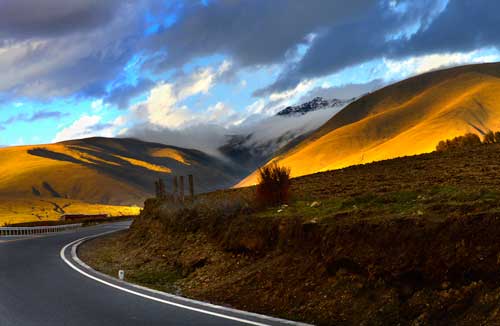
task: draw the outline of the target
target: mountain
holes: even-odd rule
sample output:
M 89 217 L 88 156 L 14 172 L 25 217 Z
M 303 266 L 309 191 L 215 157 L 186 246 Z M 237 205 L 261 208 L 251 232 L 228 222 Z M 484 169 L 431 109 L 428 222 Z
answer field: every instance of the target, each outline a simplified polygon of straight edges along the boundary
M 337 99 L 330 99 L 330 100 L 320 97 L 316 97 L 310 101 L 294 106 L 289 106 L 284 109 L 280 111 L 275 115 L 282 116 L 303 115 L 313 111 L 324 109 L 328 109 L 341 108 L 353 101 L 354 99 L 343 100 Z
M 159 177 L 164 178 L 168 190 L 171 186 L 172 175 L 182 175 L 193 174 L 195 179 L 195 191 L 202 192 L 227 187 L 237 181 L 242 172 L 215 158 L 198 151 L 142 141 L 135 139 L 115 139 L 98 137 L 64 142 L 53 144 L 0 148 L 0 197 L 19 198 L 65 198 L 94 203 L 127 205 L 142 204 L 145 198 L 152 195 L 154 191 L 154 181 Z
M 347 106 L 299 144 L 286 152 L 276 156 L 271 160 L 290 167 L 293 176 L 298 176 L 396 157 L 424 153 L 433 151 L 440 140 L 451 138 L 469 132 L 482 134 L 489 130 L 500 130 L 500 63 L 491 63 L 464 66 L 426 73 L 391 85 L 364 96 Z M 242 186 L 254 184 L 258 179 L 255 171 L 237 185 Z
M 223 155 L 235 164 L 251 172 L 252 171 L 266 162 L 274 156 L 292 147 L 301 141 L 354 99 L 343 100 L 337 99 L 327 99 L 320 97 L 316 97 L 310 101 L 294 106 L 289 106 L 280 111 L 275 115 L 259 121 L 242 130 L 238 134 L 228 135 L 226 143 L 218 149 Z

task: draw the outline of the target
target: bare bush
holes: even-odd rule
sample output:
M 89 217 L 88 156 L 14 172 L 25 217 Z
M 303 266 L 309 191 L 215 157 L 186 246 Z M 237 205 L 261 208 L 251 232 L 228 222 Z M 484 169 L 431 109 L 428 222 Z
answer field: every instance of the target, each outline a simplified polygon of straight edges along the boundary
M 494 132 L 490 130 L 483 136 L 483 143 L 486 144 L 490 144 L 498 142 L 496 140 L 495 134 Z
M 279 166 L 276 162 L 259 169 L 259 183 L 256 189 L 256 195 L 257 203 L 262 206 L 270 206 L 284 204 L 288 202 L 289 196 L 289 191 L 291 183 L 290 178 L 290 168 Z

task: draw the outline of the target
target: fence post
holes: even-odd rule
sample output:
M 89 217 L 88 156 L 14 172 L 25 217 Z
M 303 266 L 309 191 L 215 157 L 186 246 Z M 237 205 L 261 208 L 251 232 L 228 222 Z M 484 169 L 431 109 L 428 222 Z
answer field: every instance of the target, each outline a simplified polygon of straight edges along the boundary
M 159 178 L 158 183 L 160 198 L 161 199 L 166 199 L 166 194 L 165 185 L 163 181 L 163 179 Z
M 191 174 L 189 176 L 188 174 L 189 187 L 189 191 L 190 197 L 193 201 L 194 197 L 194 182 L 193 175 Z
M 184 176 L 180 176 L 179 179 L 179 184 L 180 188 L 179 186 L 180 192 L 180 201 L 183 202 L 184 202 Z
M 177 176 L 173 176 L 173 196 L 174 200 L 177 200 L 178 198 L 178 185 Z

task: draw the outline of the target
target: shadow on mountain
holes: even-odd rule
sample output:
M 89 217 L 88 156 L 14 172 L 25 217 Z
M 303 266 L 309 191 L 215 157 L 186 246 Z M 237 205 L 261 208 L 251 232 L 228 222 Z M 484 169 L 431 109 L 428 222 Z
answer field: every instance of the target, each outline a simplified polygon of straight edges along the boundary
M 139 188 L 148 193 L 152 193 L 154 181 L 160 178 L 164 179 L 168 191 L 172 191 L 172 176 L 192 174 L 196 181 L 195 192 L 203 192 L 230 187 L 238 180 L 247 174 L 248 170 L 243 170 L 215 157 L 210 156 L 198 150 L 180 148 L 157 143 L 150 143 L 128 138 L 114 139 L 95 137 L 86 139 L 68 141 L 60 143 L 76 153 L 80 153 L 82 159 L 78 156 L 72 156 L 54 151 L 49 148 L 40 147 L 28 150 L 28 154 L 48 159 L 72 163 L 84 166 L 95 171 Z M 182 162 L 170 157 L 158 157 L 151 154 L 156 151 L 165 148 L 178 151 L 189 164 Z M 142 161 L 149 164 L 168 167 L 173 173 L 160 172 L 139 165 L 127 160 L 127 158 Z
M 50 159 L 69 162 L 79 164 L 81 164 L 85 162 L 75 159 L 75 158 L 65 154 L 50 151 L 43 148 L 35 148 L 27 151 L 28 153 L 32 155 Z

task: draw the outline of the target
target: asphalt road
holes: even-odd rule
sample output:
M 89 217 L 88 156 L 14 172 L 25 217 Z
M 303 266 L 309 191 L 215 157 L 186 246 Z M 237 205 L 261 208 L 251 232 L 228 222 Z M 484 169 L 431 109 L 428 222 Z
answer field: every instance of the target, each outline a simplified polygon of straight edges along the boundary
M 60 325 L 118 325 L 122 326 L 136 325 L 285 325 L 289 322 L 219 308 L 201 303 L 192 302 L 137 288 L 81 268 L 71 257 L 71 245 L 63 253 L 64 258 L 78 267 L 79 271 L 72 268 L 61 258 L 61 249 L 68 244 L 81 238 L 113 230 L 126 228 L 127 224 L 122 222 L 94 227 L 43 237 L 10 241 L 0 238 L 0 326 L 18 325 L 22 326 L 39 325 L 55 326 Z

